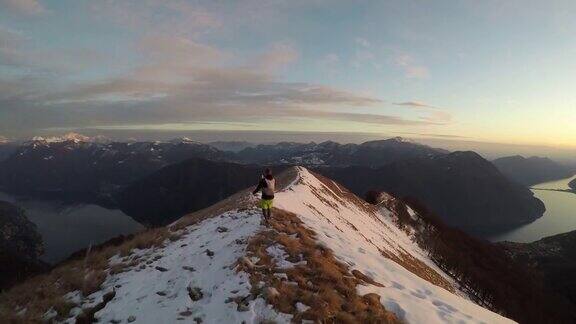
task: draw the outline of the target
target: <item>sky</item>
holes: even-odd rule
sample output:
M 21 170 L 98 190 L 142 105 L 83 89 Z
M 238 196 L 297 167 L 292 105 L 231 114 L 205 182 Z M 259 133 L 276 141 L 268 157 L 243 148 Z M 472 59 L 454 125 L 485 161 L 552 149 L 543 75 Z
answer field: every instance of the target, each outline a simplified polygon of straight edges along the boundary
M 371 137 L 400 136 L 429 139 L 542 146 L 576 150 L 576 1 L 497 0 L 377 1 L 271 0 L 205 1 L 163 0 L 89 1 L 73 0 L 0 0 L 0 137 L 17 138 L 74 130 L 105 133 L 122 131 L 227 132 L 256 132 L 266 138 L 266 132 L 300 132 L 312 134 L 367 134 Z

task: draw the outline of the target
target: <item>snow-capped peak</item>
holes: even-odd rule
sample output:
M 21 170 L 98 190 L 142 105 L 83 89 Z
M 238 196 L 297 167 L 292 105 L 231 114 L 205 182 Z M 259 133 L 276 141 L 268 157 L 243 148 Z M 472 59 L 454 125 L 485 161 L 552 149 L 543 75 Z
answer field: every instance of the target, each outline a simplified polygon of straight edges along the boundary
M 71 132 L 60 136 L 52 136 L 50 137 L 36 136 L 32 138 L 32 142 L 58 143 L 61 142 L 75 142 L 73 143 L 90 142 L 105 143 L 111 141 L 106 136 L 99 135 L 92 137 L 86 136 L 75 132 Z
M 169 141 L 170 143 L 177 144 L 199 144 L 199 142 L 193 140 L 187 137 L 182 137 L 180 138 L 176 138 Z

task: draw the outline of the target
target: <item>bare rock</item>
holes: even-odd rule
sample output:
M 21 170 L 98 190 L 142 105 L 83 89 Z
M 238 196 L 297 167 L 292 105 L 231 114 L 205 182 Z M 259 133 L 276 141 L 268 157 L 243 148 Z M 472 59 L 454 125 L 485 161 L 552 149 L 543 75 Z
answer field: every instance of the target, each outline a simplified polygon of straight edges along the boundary
M 203 294 L 202 290 L 198 287 L 192 287 L 188 286 L 187 291 L 188 289 L 188 293 L 192 301 L 197 301 L 203 298 Z

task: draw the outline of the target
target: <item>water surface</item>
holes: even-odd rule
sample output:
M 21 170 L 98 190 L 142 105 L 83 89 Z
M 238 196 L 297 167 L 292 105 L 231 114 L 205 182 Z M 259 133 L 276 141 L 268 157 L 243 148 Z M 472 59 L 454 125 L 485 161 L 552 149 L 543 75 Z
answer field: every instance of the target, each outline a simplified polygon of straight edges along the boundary
M 133 233 L 144 228 L 143 226 L 119 210 L 106 209 L 97 205 L 89 204 L 65 205 L 56 201 L 22 199 L 0 191 L 0 200 L 8 201 L 24 209 L 29 220 L 36 224 L 39 232 L 42 236 L 45 248 L 45 252 L 41 259 L 50 263 L 61 261 L 74 252 L 94 244 L 98 244 L 118 235 Z
M 544 216 L 531 223 L 509 231 L 488 237 L 486 238 L 491 241 L 509 241 L 526 243 L 535 241 L 545 237 L 576 230 L 576 194 L 569 192 L 538 190 L 531 190 L 537 198 L 544 202 L 546 209 Z M 575 176 L 569 178 L 540 184 L 532 186 L 533 188 L 546 189 L 556 189 L 565 190 L 570 189 L 568 184 L 571 180 L 576 178 Z

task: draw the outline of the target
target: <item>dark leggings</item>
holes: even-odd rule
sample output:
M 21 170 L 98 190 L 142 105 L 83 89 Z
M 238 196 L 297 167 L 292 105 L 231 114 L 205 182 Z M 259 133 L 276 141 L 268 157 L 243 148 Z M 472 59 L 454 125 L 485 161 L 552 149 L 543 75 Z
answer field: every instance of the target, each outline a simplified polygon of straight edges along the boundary
M 263 215 L 266 221 L 270 220 L 271 216 L 271 209 L 262 209 L 262 210 Z

